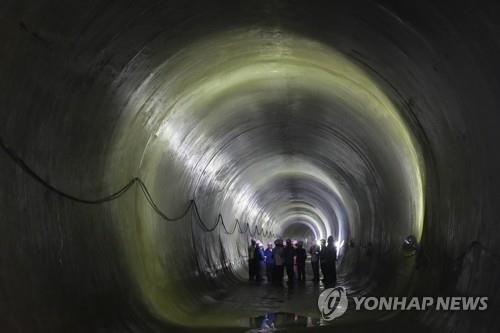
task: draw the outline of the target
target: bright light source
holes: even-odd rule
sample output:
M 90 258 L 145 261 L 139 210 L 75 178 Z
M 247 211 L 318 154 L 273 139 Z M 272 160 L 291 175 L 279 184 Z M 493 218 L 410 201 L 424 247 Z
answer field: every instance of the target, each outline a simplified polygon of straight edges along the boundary
M 339 255 L 340 250 L 344 245 L 344 240 L 338 240 L 334 242 L 335 248 L 336 246 L 337 258 Z

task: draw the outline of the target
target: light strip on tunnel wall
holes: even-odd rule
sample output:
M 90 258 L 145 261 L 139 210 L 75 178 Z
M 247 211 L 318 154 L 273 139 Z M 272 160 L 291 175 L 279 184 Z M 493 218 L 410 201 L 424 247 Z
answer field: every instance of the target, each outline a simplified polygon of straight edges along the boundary
M 213 73 L 213 79 L 205 79 L 202 84 L 193 84 L 188 94 L 179 100 L 178 105 L 172 108 L 172 113 L 179 112 L 195 96 L 195 102 L 202 105 L 230 87 L 234 87 L 261 77 L 275 77 L 290 80 L 297 78 L 311 86 L 319 83 L 316 89 L 320 90 L 334 82 L 333 88 L 340 82 L 352 92 L 357 91 L 362 93 L 359 98 L 370 99 L 374 106 L 369 112 L 375 112 L 374 117 L 382 118 L 389 131 L 394 133 L 400 141 L 401 153 L 406 155 L 408 174 L 413 174 L 414 187 L 415 191 L 416 233 L 419 239 L 422 226 L 423 210 L 423 200 L 421 164 L 410 134 L 400 118 L 398 112 L 389 100 L 371 79 L 362 71 L 334 50 L 312 41 L 281 33 L 282 38 L 276 48 L 266 45 L 266 50 L 239 61 L 232 65 L 228 65 L 229 69 L 222 68 L 219 73 Z M 245 37 L 232 34 L 225 34 L 211 41 L 211 46 L 222 42 L 236 48 L 238 44 L 233 45 L 228 42 L 236 37 L 239 41 L 243 40 L 250 45 L 259 41 L 258 31 L 245 32 Z M 171 133 L 179 129 L 175 128 L 175 122 L 166 122 L 165 133 Z M 207 45 L 200 45 L 201 49 Z M 168 128 L 169 124 L 174 127 Z

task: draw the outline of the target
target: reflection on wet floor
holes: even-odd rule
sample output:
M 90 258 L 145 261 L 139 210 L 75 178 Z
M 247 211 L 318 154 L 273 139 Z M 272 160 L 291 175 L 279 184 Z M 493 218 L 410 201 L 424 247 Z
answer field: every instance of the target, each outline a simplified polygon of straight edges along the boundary
M 371 311 L 354 311 L 354 303 L 352 296 L 367 295 L 363 289 L 355 286 L 361 285 L 356 281 L 347 281 L 340 277 L 339 284 L 347 290 L 349 306 L 345 314 L 331 321 L 322 320 L 318 305 L 318 297 L 325 289 L 323 283 L 314 283 L 310 278 L 303 284 L 286 285 L 286 280 L 280 287 L 266 282 L 241 282 L 231 288 L 224 295 L 205 299 L 205 305 L 200 313 L 196 317 L 198 325 L 192 329 L 183 328 L 183 331 L 198 332 L 297 332 L 310 331 L 327 332 L 334 331 L 363 332 L 386 332 L 388 321 L 392 327 L 399 327 L 407 333 L 414 332 L 422 332 L 423 328 L 415 322 L 405 317 L 396 318 L 397 312 Z M 308 277 L 313 277 L 309 272 Z
M 227 289 L 227 292 L 222 295 L 213 294 L 211 298 L 204 298 L 204 305 L 201 311 L 196 315 L 197 325 L 209 326 L 250 328 L 257 329 L 264 325 L 273 323 L 274 327 L 285 327 L 289 325 L 307 325 L 307 317 L 312 318 L 309 323 L 316 323 L 320 315 L 317 305 L 318 296 L 324 290 L 322 283 L 316 284 L 312 282 L 312 271 L 307 267 L 309 280 L 304 284 L 296 284 L 288 287 L 285 280 L 280 287 L 264 281 L 260 283 L 253 281 L 241 282 Z
M 252 329 L 246 332 L 269 332 L 278 331 L 285 328 L 316 327 L 322 325 L 322 320 L 319 318 L 315 318 L 306 316 L 298 315 L 294 313 L 278 312 L 276 313 L 267 313 L 263 316 L 252 318 L 251 317 L 249 321 L 249 325 Z
M 275 331 L 287 328 L 316 327 L 329 324 L 320 320 L 320 314 L 317 304 L 319 294 L 325 289 L 322 282 L 317 283 L 312 281 L 312 269 L 306 267 L 308 280 L 304 283 L 296 283 L 289 285 L 285 281 L 279 286 L 265 281 L 261 282 L 250 281 L 240 284 L 235 288 L 230 289 L 224 297 L 217 297 L 205 307 L 202 320 L 217 319 L 217 324 L 226 327 L 237 327 L 251 329 L 251 332 Z

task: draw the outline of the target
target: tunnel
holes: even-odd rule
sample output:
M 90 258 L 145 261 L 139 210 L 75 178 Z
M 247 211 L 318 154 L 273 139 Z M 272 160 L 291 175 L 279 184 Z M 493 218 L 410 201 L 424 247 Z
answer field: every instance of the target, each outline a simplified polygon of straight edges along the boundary
M 325 325 L 282 326 L 291 331 L 319 331 L 496 332 L 500 326 L 498 300 L 500 272 L 499 211 L 500 73 L 500 8 L 497 2 L 391 1 L 93 1 L 4 1 L 0 3 L 1 44 L 0 201 L 0 328 L 2 332 L 247 332 L 266 306 L 299 318 L 318 318 L 318 290 L 307 284 L 305 291 L 271 290 L 267 299 L 260 296 L 267 287 L 248 284 L 248 246 L 252 238 L 266 244 L 278 238 L 302 239 L 308 247 L 331 235 L 336 240 L 338 281 L 350 295 L 415 296 L 487 296 L 487 311 L 411 311 L 358 313 L 353 311 Z M 418 245 L 418 255 L 406 253 L 404 243 L 410 235 Z M 291 310 L 283 310 L 280 296 Z

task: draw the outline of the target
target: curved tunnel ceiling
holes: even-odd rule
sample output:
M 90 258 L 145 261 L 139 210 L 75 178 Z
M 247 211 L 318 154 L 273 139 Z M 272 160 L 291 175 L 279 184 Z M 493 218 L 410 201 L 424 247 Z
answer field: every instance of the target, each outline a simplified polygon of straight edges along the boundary
M 179 216 L 194 199 L 201 221 L 192 209 L 178 221 L 168 222 L 155 212 L 140 187 L 101 207 L 81 205 L 60 198 L 2 159 L 2 214 L 9 223 L 1 224 L 8 264 L 2 283 L 11 285 L 4 298 L 12 309 L 23 308 L 24 312 L 9 311 L 7 328 L 62 331 L 85 321 L 82 331 L 125 325 L 132 331 L 152 331 L 165 325 L 236 326 L 234 316 L 216 318 L 200 315 L 216 293 L 239 284 L 244 277 L 248 233 L 204 232 L 200 226 L 216 224 L 221 217 L 231 230 L 237 221 L 279 236 L 309 229 L 316 239 L 331 235 L 354 246 L 346 250 L 338 274 L 356 290 L 366 293 L 439 291 L 444 290 L 486 294 L 495 288 L 490 275 L 473 264 L 457 272 L 450 258 L 457 257 L 473 239 L 494 250 L 497 227 L 489 223 L 498 163 L 492 142 L 498 141 L 495 92 L 498 88 L 498 68 L 492 60 L 499 54 L 498 27 L 493 14 L 500 12 L 497 8 L 450 8 L 429 2 L 410 4 L 376 1 L 363 4 L 258 2 L 199 5 L 176 2 L 131 4 L 80 2 L 71 9 L 58 0 L 46 7 L 30 1 L 1 5 L 3 51 L 1 57 L 3 120 L 0 129 L 2 139 L 51 185 L 83 197 L 109 193 L 139 176 L 159 208 L 170 216 Z M 431 251 L 426 272 L 415 272 L 412 262 L 402 257 L 401 240 L 412 234 Z M 454 317 L 414 316 L 413 320 L 427 320 L 428 326 L 449 327 Z M 102 309 L 117 308 L 113 316 L 96 316 L 92 304 L 101 304 Z M 68 316 L 58 320 L 43 319 L 42 307 L 51 319 L 68 308 Z M 365 283 L 359 267 L 375 267 Z M 364 255 L 369 244 L 375 248 L 373 258 Z M 478 117 L 469 110 L 481 109 Z M 12 239 L 23 239 L 18 247 Z M 29 298 L 34 309 L 26 309 Z

